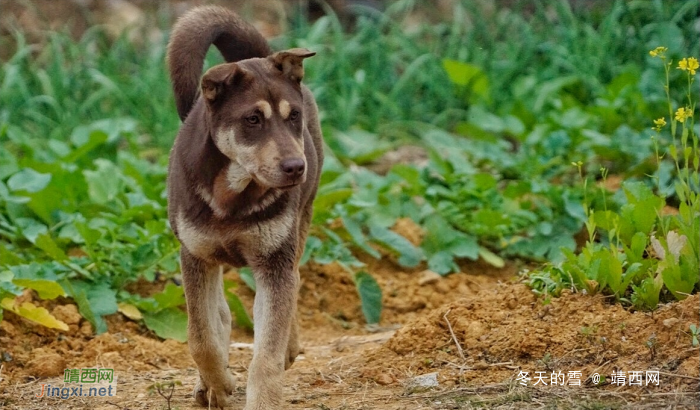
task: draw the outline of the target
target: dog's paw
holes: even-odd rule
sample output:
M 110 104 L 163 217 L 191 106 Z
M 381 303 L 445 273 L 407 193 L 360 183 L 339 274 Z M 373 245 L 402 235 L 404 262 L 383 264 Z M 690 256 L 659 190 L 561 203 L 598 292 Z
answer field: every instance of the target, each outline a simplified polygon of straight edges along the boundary
M 234 388 L 232 381 L 216 388 L 209 388 L 200 376 L 195 386 L 193 394 L 197 403 L 204 407 L 219 408 L 223 408 L 229 406 Z

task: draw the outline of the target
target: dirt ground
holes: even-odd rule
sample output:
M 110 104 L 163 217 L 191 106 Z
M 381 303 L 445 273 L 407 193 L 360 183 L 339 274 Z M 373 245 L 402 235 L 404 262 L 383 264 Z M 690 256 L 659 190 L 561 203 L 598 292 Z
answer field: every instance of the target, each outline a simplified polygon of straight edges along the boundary
M 367 260 L 369 270 L 382 286 L 384 307 L 380 326 L 365 326 L 352 280 L 340 267 L 312 265 L 303 269 L 299 316 L 305 352 L 286 374 L 286 409 L 354 410 L 367 409 L 572 408 L 696 408 L 700 398 L 700 348 L 692 346 L 688 325 L 700 323 L 698 295 L 662 307 L 652 314 L 628 311 L 602 297 L 570 293 L 546 303 L 518 281 L 516 265 L 499 270 L 478 262 L 462 265 L 463 272 L 442 278 L 422 269 L 404 270 L 387 258 L 379 261 Z M 119 314 L 108 317 L 109 333 L 94 336 L 88 323 L 78 315 L 76 308 L 65 300 L 41 303 L 70 326 L 68 333 L 42 328 L 9 313 L 0 325 L 0 409 L 168 409 L 167 401 L 152 390 L 153 383 L 176 382 L 170 405 L 172 409 L 197 409 L 191 394 L 197 373 L 185 343 L 158 340 L 146 328 Z M 118 378 L 117 395 L 111 398 L 36 398 L 43 384 L 62 385 L 64 368 L 113 367 Z M 243 406 L 252 335 L 238 328 L 232 330 L 230 369 L 239 382 L 235 396 L 237 409 Z M 615 371 L 659 371 L 659 386 L 610 386 L 610 374 Z M 581 371 L 581 386 L 551 386 L 551 372 Z M 253 293 L 241 283 L 237 291 L 248 309 L 252 307 Z M 547 386 L 533 385 L 536 371 L 545 372 Z M 533 379 L 524 387 L 516 379 L 522 370 Z M 595 372 L 606 376 L 606 381 L 596 386 L 589 377 Z M 426 386 L 418 375 L 433 381 L 434 386 Z M 226 276 L 239 281 L 235 271 Z

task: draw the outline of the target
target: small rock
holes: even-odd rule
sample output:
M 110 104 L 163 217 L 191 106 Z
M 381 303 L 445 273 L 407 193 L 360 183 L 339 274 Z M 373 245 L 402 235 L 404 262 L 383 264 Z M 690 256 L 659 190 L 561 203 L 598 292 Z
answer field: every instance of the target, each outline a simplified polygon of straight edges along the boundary
M 668 328 L 671 328 L 675 326 L 679 321 L 679 319 L 675 318 L 669 318 L 664 320 L 663 321 L 663 325 Z
M 449 293 L 454 290 L 447 282 L 448 281 L 440 281 L 435 284 L 435 290 L 441 294 L 445 294 Z
M 375 382 L 380 385 L 388 385 L 393 383 L 394 382 L 394 378 L 390 375 L 386 373 L 381 374 L 375 378 Z
M 465 295 L 473 293 L 469 287 L 464 283 L 459 283 L 457 287 L 457 293 L 461 295 Z
M 424 271 L 420 273 L 420 277 L 418 281 L 419 285 L 423 286 L 429 284 L 435 283 L 441 280 L 442 278 L 439 274 L 433 271 L 429 270 L 424 270 Z
M 418 376 L 412 378 L 407 381 L 407 385 L 410 387 L 420 387 L 424 388 L 431 387 L 436 387 L 440 385 L 437 379 L 438 373 L 434 372 Z
M 76 306 L 72 304 L 65 305 L 60 305 L 55 307 L 51 312 L 54 317 L 59 320 L 67 324 L 67 325 L 78 324 L 82 318 Z

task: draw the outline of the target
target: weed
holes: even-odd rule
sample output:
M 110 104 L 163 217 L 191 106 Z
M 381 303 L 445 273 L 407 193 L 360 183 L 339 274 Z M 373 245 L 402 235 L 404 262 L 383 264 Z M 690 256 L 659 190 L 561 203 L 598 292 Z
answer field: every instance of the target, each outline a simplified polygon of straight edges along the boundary
M 700 337 L 700 327 L 694 324 L 690 324 L 689 327 L 691 342 L 692 347 L 696 347 L 700 346 L 699 335 Z
M 155 383 L 148 388 L 149 393 L 151 394 L 155 391 L 162 397 L 166 400 L 167 410 L 171 410 L 171 402 L 174 391 L 176 386 L 180 386 L 183 384 L 179 381 L 167 381 L 161 383 L 159 382 Z
M 657 353 L 658 343 L 657 337 L 653 332 L 649 337 L 645 343 L 645 345 L 649 351 L 651 361 L 654 361 Z

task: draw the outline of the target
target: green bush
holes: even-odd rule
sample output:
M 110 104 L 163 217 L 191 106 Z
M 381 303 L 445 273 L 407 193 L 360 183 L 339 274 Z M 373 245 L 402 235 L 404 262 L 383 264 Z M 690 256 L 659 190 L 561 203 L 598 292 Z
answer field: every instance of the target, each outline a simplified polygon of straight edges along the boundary
M 642 309 L 655 309 L 660 300 L 683 299 L 700 288 L 700 153 L 694 119 L 695 102 L 692 89 L 698 64 L 697 58 L 683 58 L 676 67 L 666 57 L 667 48 L 659 47 L 649 53 L 663 61 L 667 78 L 663 88 L 667 91 L 671 141 L 665 149 L 675 171 L 672 193 L 679 202 L 677 212 L 667 214 L 664 209 L 670 195 L 664 195 L 662 187 L 658 184 L 655 191 L 643 182 L 625 182 L 622 186 L 623 195 L 616 201 L 614 209 L 595 210 L 587 208 L 588 219 L 586 223 L 589 239 L 579 255 L 565 249 L 566 260 L 560 264 L 551 265 L 542 271 L 531 274 L 530 283 L 537 291 L 557 294 L 564 288 L 572 288 L 590 293 L 603 292 Z M 687 105 L 680 104 L 674 114 L 670 93 L 669 72 L 673 67 L 687 73 Z M 664 140 L 661 136 L 667 120 L 663 117 L 653 121 L 655 125 L 653 139 L 660 171 L 664 160 L 659 154 L 658 142 Z

